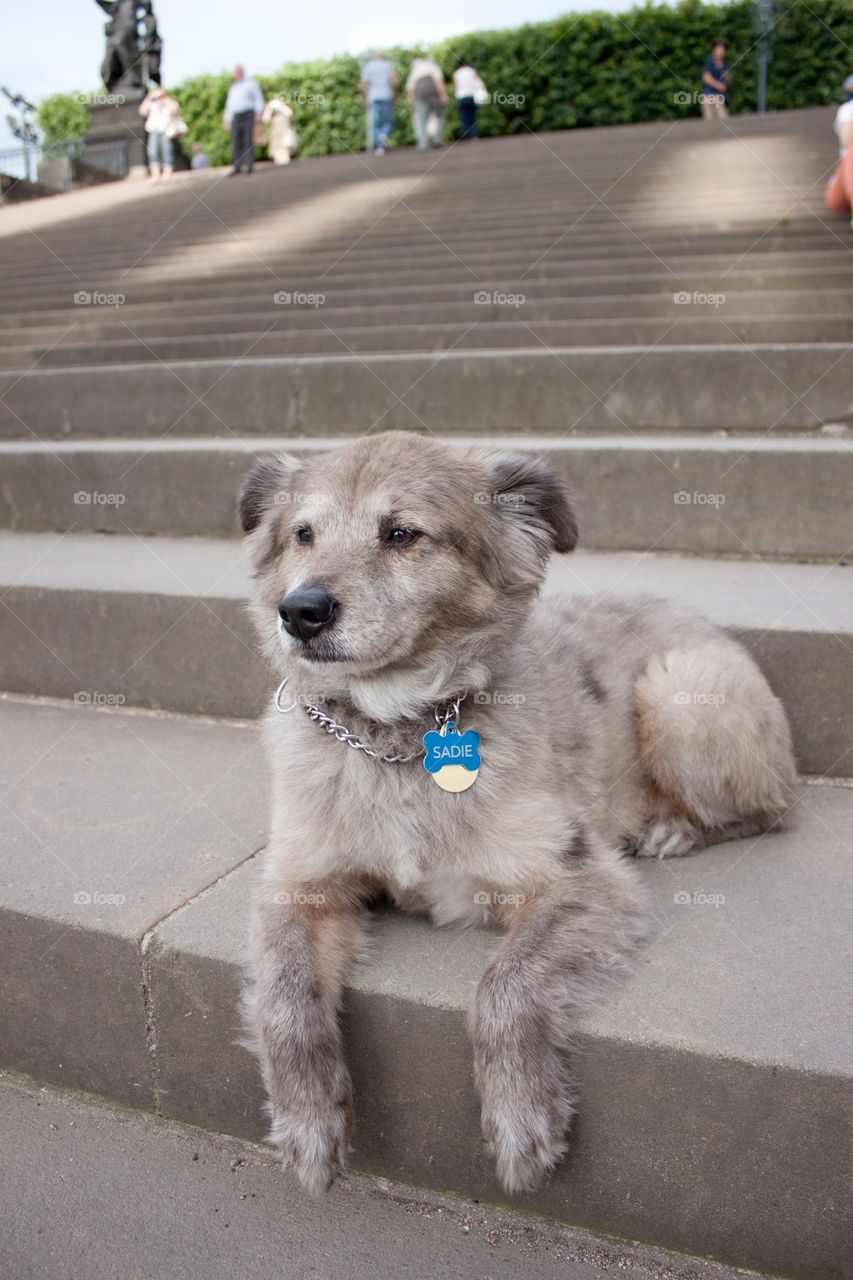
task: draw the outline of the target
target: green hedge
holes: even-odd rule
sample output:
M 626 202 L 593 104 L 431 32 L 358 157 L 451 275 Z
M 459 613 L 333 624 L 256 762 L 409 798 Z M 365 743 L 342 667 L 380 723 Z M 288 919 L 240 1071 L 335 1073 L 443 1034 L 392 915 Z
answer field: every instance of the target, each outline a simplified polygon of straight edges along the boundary
M 496 100 L 480 109 L 480 132 L 485 136 L 596 125 L 682 118 L 699 112 L 694 96 L 700 89 L 702 63 L 715 39 L 725 38 L 734 67 L 732 110 L 754 111 L 758 78 L 752 4 L 745 0 L 722 4 L 683 0 L 678 5 L 646 4 L 619 15 L 603 12 L 568 14 L 550 22 L 525 25 L 513 30 L 476 32 L 443 42 L 431 49 L 448 78 L 459 55 L 476 67 Z M 853 0 L 776 0 L 778 16 L 770 68 L 768 106 L 773 109 L 824 104 L 838 100 L 842 81 L 853 69 Z M 293 105 L 303 156 L 359 150 L 364 147 L 364 113 L 358 88 L 360 67 L 357 57 L 341 56 L 322 61 L 288 65 L 274 75 L 258 78 L 266 97 L 279 93 Z M 230 74 L 195 77 L 174 88 L 190 130 L 187 142 L 202 141 L 213 163 L 227 163 L 229 143 L 221 121 Z M 407 102 L 398 100 L 394 146 L 414 143 Z M 417 50 L 395 48 L 387 50 L 403 83 Z M 451 106 L 447 137 L 459 136 L 458 114 Z
M 82 138 L 88 131 L 90 124 L 90 117 L 86 102 L 86 95 L 79 93 L 68 94 L 58 93 L 43 100 L 38 109 L 37 121 L 44 143 L 72 142 Z

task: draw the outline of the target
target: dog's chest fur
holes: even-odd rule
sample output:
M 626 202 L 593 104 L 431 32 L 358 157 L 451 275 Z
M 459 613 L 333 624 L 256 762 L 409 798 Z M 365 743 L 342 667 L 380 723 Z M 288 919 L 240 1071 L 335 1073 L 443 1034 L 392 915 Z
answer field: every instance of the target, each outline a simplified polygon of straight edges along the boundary
M 551 878 L 570 858 L 633 833 L 642 819 L 642 774 L 633 727 L 630 672 L 616 680 L 610 661 L 595 665 L 577 658 L 577 631 L 568 645 L 562 621 L 539 628 L 537 645 L 523 654 L 504 688 L 494 691 L 486 706 L 471 699 L 463 707 L 461 727 L 479 730 L 482 768 L 475 784 L 463 794 L 446 794 L 426 772 L 420 759 L 392 765 L 368 757 L 329 736 L 298 707 L 286 717 L 272 712 L 266 726 L 274 792 L 270 874 L 281 883 L 314 883 L 348 873 L 373 878 L 404 901 L 419 900 L 439 921 L 483 918 L 483 892 L 524 892 Z M 428 712 L 413 738 L 433 726 Z

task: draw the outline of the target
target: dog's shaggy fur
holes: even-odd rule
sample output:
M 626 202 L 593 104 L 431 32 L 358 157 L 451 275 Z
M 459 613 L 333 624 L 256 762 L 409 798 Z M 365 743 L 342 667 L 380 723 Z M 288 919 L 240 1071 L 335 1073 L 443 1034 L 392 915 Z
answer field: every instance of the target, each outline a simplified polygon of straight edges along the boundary
M 239 508 L 256 570 L 252 609 L 266 652 L 288 682 L 287 701 L 314 703 L 384 754 L 412 754 L 439 710 L 465 692 L 460 723 L 481 733 L 482 769 L 474 786 L 458 796 L 440 791 L 420 762 L 385 764 L 332 739 L 297 706 L 290 716 L 271 711 L 265 723 L 273 786 L 272 827 L 253 918 L 253 987 L 247 998 L 247 1016 L 270 1098 L 272 1140 L 308 1189 L 326 1188 L 344 1163 L 352 1121 L 351 1089 L 336 1018 L 342 987 L 359 950 L 366 904 L 383 891 L 404 908 L 428 911 L 437 923 L 490 921 L 507 930 L 505 940 L 480 982 L 469 1020 L 484 1134 L 507 1191 L 529 1187 L 560 1158 L 572 1110 L 565 1052 L 579 1013 L 623 966 L 643 929 L 643 903 L 628 854 L 668 856 L 770 828 L 784 819 L 796 774 L 786 716 L 752 659 L 731 638 L 686 608 L 655 599 L 538 597 L 548 556 L 573 549 L 578 532 L 567 496 L 546 466 L 523 456 L 451 447 L 416 435 L 389 433 L 306 458 L 270 457 L 257 462 L 243 489 Z M 326 587 L 337 603 L 333 623 L 306 642 L 284 633 L 278 604 L 294 587 Z

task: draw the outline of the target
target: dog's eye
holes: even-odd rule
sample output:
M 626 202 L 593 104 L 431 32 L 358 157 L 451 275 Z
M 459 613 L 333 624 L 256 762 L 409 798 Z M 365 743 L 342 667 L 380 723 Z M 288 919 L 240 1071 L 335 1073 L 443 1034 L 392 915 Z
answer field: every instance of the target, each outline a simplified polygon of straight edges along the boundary
M 386 532 L 384 536 L 384 540 L 386 544 L 398 547 L 407 547 L 411 545 L 421 537 L 420 532 L 404 527 L 394 527 Z
M 297 542 L 303 545 L 310 545 L 313 541 L 314 536 L 312 530 L 306 527 L 300 527 L 296 532 L 296 538 Z

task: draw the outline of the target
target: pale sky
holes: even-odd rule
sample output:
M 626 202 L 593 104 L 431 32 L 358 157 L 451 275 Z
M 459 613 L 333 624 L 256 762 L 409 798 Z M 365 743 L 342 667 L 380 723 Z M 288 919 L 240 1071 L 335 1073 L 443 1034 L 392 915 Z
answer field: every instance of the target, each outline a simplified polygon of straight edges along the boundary
M 289 61 L 301 61 L 342 52 L 361 52 L 374 45 L 428 43 L 470 31 L 508 27 L 553 18 L 565 12 L 598 9 L 623 11 L 633 6 L 633 0 L 480 0 L 372 0 L 366 5 L 347 0 L 285 5 L 261 0 L 153 0 L 164 44 L 163 79 L 168 86 L 191 75 L 223 70 L 240 61 L 257 74 L 271 73 Z M 0 7 L 0 84 L 36 102 L 57 91 L 93 90 L 99 87 L 105 15 L 94 0 L 2 0 Z M 1 99 L 0 149 L 15 143 L 5 126 L 6 100 Z

